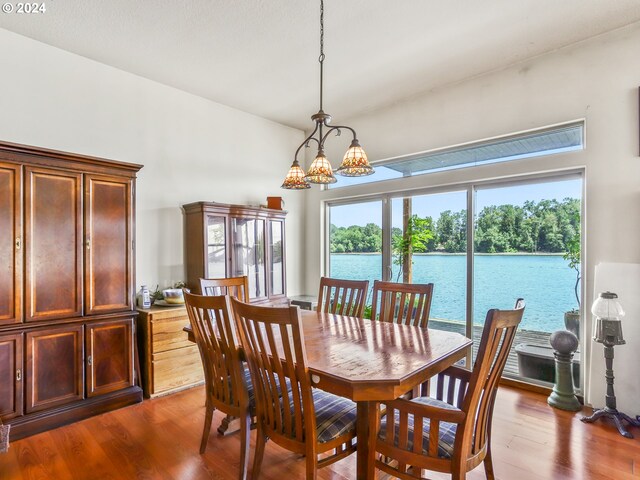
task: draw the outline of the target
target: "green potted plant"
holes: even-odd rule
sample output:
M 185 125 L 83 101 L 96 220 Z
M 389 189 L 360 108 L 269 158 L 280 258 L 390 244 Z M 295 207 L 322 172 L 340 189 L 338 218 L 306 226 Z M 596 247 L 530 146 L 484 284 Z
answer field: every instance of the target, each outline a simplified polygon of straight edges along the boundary
M 574 287 L 574 292 L 578 307 L 564 313 L 565 328 L 569 331 L 573 333 L 579 338 L 580 328 L 580 304 L 581 306 L 579 287 L 581 277 L 580 264 L 580 234 L 578 230 L 567 242 L 567 251 L 563 256 L 564 259 L 569 261 L 568 266 L 576 272 L 576 281 Z

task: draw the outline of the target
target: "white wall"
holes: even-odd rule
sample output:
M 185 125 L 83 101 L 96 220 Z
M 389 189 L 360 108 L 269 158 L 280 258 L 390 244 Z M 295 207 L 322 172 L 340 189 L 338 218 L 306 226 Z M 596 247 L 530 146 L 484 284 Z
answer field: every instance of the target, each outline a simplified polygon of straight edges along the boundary
M 293 295 L 301 292 L 303 198 L 278 188 L 289 167 L 292 153 L 303 138 L 302 132 L 195 96 L 0 29 L 0 140 L 143 164 L 137 183 L 137 282 L 163 286 L 184 278 L 182 204 L 201 200 L 256 205 L 266 202 L 266 196 L 283 196 L 289 213 L 287 217 L 288 292 Z
M 355 118 L 337 120 L 356 129 L 360 140 L 372 160 L 383 159 L 582 118 L 586 118 L 587 148 L 580 152 L 446 172 L 356 187 L 350 191 L 357 195 L 424 187 L 565 168 L 585 166 L 586 203 L 585 306 L 592 303 L 594 267 L 599 262 L 640 263 L 640 175 L 638 107 L 640 23 L 505 69 L 464 81 Z M 306 283 L 307 291 L 315 291 L 321 270 L 321 249 L 322 201 L 344 197 L 344 190 L 321 191 L 314 189 L 307 200 L 307 254 Z M 617 365 L 616 376 L 637 375 L 637 366 Z M 329 158 L 339 159 L 344 148 L 341 143 L 337 149 L 328 151 Z M 630 338 L 625 348 L 640 348 L 640 338 Z M 589 314 L 585 332 L 591 331 Z M 591 399 L 599 406 L 604 399 Z M 329 149 L 339 142 L 328 142 Z

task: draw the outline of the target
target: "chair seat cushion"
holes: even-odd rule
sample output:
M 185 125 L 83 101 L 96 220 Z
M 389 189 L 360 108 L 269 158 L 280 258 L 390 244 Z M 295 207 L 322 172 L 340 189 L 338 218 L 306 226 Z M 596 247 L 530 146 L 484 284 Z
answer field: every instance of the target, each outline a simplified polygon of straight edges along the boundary
M 312 389 L 312 393 L 316 416 L 316 429 L 318 442 L 325 443 L 351 431 L 355 431 L 356 417 L 356 404 L 352 401 L 342 397 L 317 389 Z
M 253 415 L 255 415 L 256 405 L 255 393 L 250 373 L 248 367 L 245 362 L 243 365 L 243 374 L 245 381 L 246 386 L 247 384 L 247 389 L 249 401 L 249 408 Z
M 244 382 L 247 387 L 247 390 L 249 402 L 249 409 L 252 416 L 255 416 L 256 412 L 256 404 L 255 393 L 251 377 L 250 372 L 246 363 L 243 363 L 243 369 L 242 374 L 244 378 Z M 232 382 L 231 376 L 229 377 L 229 383 L 231 391 L 233 393 Z M 233 398 L 231 400 L 233 403 Z
M 438 457 L 448 459 L 452 457 L 455 439 L 457 424 L 446 422 L 439 422 Z M 448 410 L 460 410 L 455 407 L 445 402 L 429 397 L 419 397 L 410 401 L 417 403 Z M 422 447 L 422 453 L 428 456 L 429 444 L 430 418 L 423 418 Z M 413 415 L 408 415 L 408 441 L 405 449 L 409 451 L 413 451 L 414 431 L 414 420 Z M 388 418 L 386 416 L 381 419 L 381 424 L 378 436 L 380 440 L 385 441 L 386 431 Z M 395 431 L 394 446 L 398 448 L 399 442 L 399 429 L 396 425 Z M 394 421 L 399 424 L 400 415 L 396 410 Z

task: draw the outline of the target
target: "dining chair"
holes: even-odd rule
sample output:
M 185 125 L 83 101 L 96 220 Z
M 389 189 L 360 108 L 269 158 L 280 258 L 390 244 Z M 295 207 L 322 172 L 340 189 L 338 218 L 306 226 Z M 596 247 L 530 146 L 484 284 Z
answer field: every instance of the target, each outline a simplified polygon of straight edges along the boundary
M 227 295 L 238 298 L 244 302 L 249 302 L 249 291 L 248 276 L 241 276 L 239 277 L 222 278 L 210 279 L 200 278 L 200 290 L 202 294 L 210 296 L 215 295 Z
M 426 328 L 428 323 L 434 285 L 433 283 L 424 284 L 402 283 L 386 282 L 375 280 L 373 286 L 372 319 L 402 324 L 418 326 Z
M 234 324 L 230 314 L 229 296 L 202 296 L 185 292 L 185 303 L 194 337 L 200 353 L 205 374 L 206 408 L 205 422 L 200 447 L 200 453 L 204 453 L 208 442 L 214 409 L 218 409 L 226 414 L 240 419 L 241 437 L 240 470 L 239 479 L 244 480 L 247 474 L 249 440 L 251 421 L 256 409 L 254 391 L 249 373 L 240 358 Z
M 363 281 L 338 279 L 327 277 L 321 277 L 317 305 L 317 311 L 322 312 L 359 317 L 362 317 L 364 310 L 369 284 L 368 280 Z
M 232 299 L 232 305 L 242 346 L 249 365 L 256 396 L 257 432 L 252 478 L 258 479 L 266 443 L 269 438 L 283 448 L 305 456 L 307 480 L 316 479 L 317 469 L 331 464 L 347 456 L 355 451 L 356 404 L 350 400 L 313 388 L 307 361 L 302 328 L 298 307 L 274 307 L 254 306 Z M 286 385 L 286 393 L 280 393 L 280 385 Z
M 436 377 L 435 398 L 423 396 L 411 400 L 399 399 L 384 403 L 387 414 L 381 417 L 379 409 L 374 409 L 369 426 L 379 433 L 372 441 L 369 454 L 371 477 L 375 468 L 402 479 L 422 479 L 422 469 L 450 473 L 453 480 L 464 480 L 467 472 L 483 462 L 487 479 L 495 479 L 491 454 L 491 425 L 497 387 L 509 354 L 517 328 L 522 318 L 525 305 L 523 299 L 518 299 L 514 310 L 488 310 L 476 361 L 472 371 L 454 366 L 445 370 Z

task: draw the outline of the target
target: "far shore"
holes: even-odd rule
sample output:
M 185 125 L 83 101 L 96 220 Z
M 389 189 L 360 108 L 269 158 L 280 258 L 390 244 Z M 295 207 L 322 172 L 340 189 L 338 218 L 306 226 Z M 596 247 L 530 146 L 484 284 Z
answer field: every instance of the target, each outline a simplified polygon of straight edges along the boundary
M 523 252 L 502 252 L 498 253 L 474 253 L 474 255 L 485 256 L 563 256 L 565 253 L 553 253 L 541 252 L 537 253 Z M 428 252 L 426 253 L 413 253 L 414 256 L 432 256 L 436 255 L 451 256 L 466 256 L 466 253 L 433 252 Z M 381 255 L 383 252 L 344 252 L 342 253 L 331 253 L 331 255 Z

